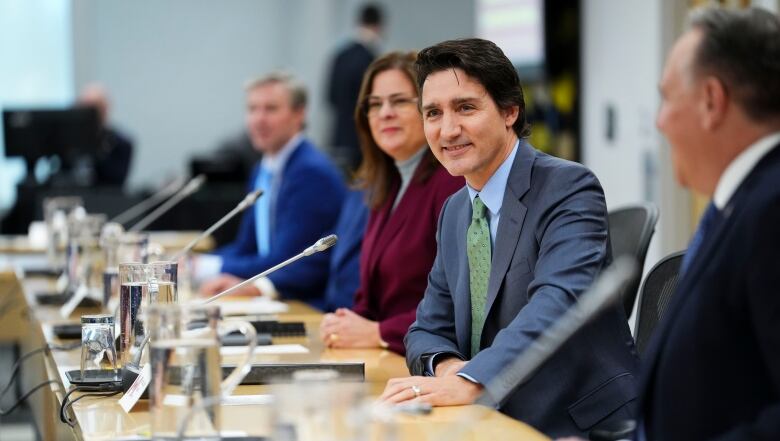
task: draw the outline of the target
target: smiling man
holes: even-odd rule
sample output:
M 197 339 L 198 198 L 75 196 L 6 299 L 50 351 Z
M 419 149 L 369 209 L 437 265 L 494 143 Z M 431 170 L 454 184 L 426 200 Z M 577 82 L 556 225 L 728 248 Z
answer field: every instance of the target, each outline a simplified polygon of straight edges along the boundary
M 543 332 L 571 307 L 611 258 L 608 237 L 607 212 L 602 188 L 593 174 L 583 166 L 540 153 L 522 139 L 528 134 L 522 89 L 514 67 L 495 43 L 478 39 L 445 41 L 421 51 L 417 63 L 425 134 L 433 153 L 452 175 L 464 176 L 468 185 L 445 202 L 439 222 L 437 254 L 424 298 L 417 309 L 417 318 L 406 337 L 407 361 L 413 377 L 390 380 L 382 397 L 389 402 L 421 401 L 440 406 L 472 403 L 485 386 L 526 349 Z M 623 311 L 616 306 L 582 330 L 527 382 L 515 390 L 499 409 L 553 436 L 583 434 L 601 422 L 631 416 L 635 390 L 636 353 Z
M 201 255 L 195 263 L 196 277 L 205 281 L 200 290 L 207 295 L 216 294 L 299 253 L 318 239 L 332 232 L 337 220 L 346 190 L 337 169 L 303 134 L 307 97 L 306 88 L 292 76 L 281 72 L 273 72 L 250 82 L 246 88 L 246 124 L 252 145 L 264 155 L 254 169 L 248 190 L 263 190 L 264 194 L 251 209 L 245 210 L 237 237 L 233 242 L 209 255 Z M 253 289 L 243 292 L 247 294 L 278 295 L 287 299 L 299 299 L 321 308 L 326 304 L 323 295 L 328 275 L 328 252 L 313 255 L 282 269 L 258 281 Z

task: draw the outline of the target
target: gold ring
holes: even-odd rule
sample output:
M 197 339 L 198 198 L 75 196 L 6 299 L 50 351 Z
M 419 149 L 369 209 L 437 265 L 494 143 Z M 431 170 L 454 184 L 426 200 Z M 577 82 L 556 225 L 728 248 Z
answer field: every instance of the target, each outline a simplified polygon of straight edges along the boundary
M 421 389 L 420 387 L 416 385 L 412 385 L 410 388 L 414 394 L 415 398 L 419 397 L 421 394 Z

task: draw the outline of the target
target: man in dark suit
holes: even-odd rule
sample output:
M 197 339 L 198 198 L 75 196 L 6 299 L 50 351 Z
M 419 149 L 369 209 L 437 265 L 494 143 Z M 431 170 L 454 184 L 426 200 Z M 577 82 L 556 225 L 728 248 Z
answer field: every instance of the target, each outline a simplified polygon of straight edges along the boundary
M 212 254 L 200 256 L 196 262 L 196 277 L 207 281 L 200 290 L 205 294 L 214 294 L 257 274 L 299 253 L 318 239 L 333 232 L 347 190 L 339 173 L 326 157 L 301 134 L 305 119 L 306 89 L 288 74 L 273 73 L 251 82 L 247 87 L 247 127 L 253 145 L 264 154 L 250 178 L 249 190 L 262 189 L 264 194 L 251 209 L 245 211 L 236 240 Z M 317 307 L 324 307 L 323 294 L 327 280 L 329 252 L 321 252 L 296 262 L 258 281 L 257 288 L 262 294 L 304 300 Z
M 417 63 L 425 134 L 433 153 L 452 175 L 464 176 L 468 186 L 447 199 L 439 219 L 437 254 L 416 319 L 406 337 L 407 362 L 414 377 L 390 380 L 382 398 L 393 403 L 414 400 L 440 405 L 469 404 L 508 365 L 575 303 L 610 259 L 606 204 L 601 186 L 595 176 L 583 166 L 540 153 L 522 139 L 528 134 L 522 91 L 515 68 L 495 44 L 478 38 L 443 42 L 421 51 Z M 499 409 L 551 435 L 583 434 L 599 422 L 630 416 L 636 387 L 633 373 L 638 362 L 623 310 L 616 306 L 586 327 L 527 382 L 516 388 Z
M 354 171 L 360 163 L 362 157 L 358 140 L 354 119 L 354 115 L 358 96 L 364 73 L 375 57 L 382 29 L 382 14 L 380 8 L 373 4 L 363 5 L 360 12 L 358 26 L 355 38 L 344 45 L 334 56 L 330 70 L 328 82 L 328 100 L 334 111 L 334 122 L 331 137 L 331 146 L 338 161 L 349 172 Z
M 643 363 L 638 440 L 780 440 L 780 21 L 776 15 L 760 9 L 741 10 L 705 9 L 692 12 L 690 29 L 673 45 L 660 84 L 662 103 L 656 123 L 670 143 L 675 174 L 680 184 L 713 198 L 683 260 L 677 290 L 654 334 Z

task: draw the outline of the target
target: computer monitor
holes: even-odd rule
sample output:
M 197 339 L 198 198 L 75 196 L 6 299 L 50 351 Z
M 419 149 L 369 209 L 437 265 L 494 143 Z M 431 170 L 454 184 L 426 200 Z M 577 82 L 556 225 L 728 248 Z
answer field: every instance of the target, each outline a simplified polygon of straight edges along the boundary
M 3 109 L 3 117 L 5 153 L 8 157 L 19 156 L 24 158 L 30 164 L 34 164 L 36 160 L 42 157 L 57 155 L 63 158 L 67 158 L 85 154 L 93 154 L 97 152 L 100 143 L 99 139 L 100 123 L 97 109 L 90 107 L 75 107 L 64 109 Z

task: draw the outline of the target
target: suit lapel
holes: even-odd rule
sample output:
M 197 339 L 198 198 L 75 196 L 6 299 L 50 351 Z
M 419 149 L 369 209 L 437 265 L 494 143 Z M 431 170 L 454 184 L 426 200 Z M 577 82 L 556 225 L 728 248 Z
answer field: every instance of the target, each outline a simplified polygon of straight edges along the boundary
M 531 172 L 535 156 L 534 152 L 529 145 L 521 141 L 509 175 L 500 212 L 500 219 L 496 234 L 495 247 L 492 258 L 491 271 L 489 278 L 486 305 L 486 317 L 489 316 L 490 310 L 497 297 L 504 278 L 507 272 L 518 243 L 527 210 L 521 199 L 530 188 L 530 182 Z
M 700 282 L 700 274 L 706 267 L 712 255 L 716 254 L 716 248 L 721 241 L 723 236 L 733 224 L 731 216 L 734 212 L 742 198 L 737 194 L 723 211 L 722 218 L 715 229 L 708 235 L 691 263 L 690 267 L 678 284 L 671 302 L 667 307 L 664 317 L 658 325 L 647 352 L 646 360 L 648 364 L 639 390 L 645 393 L 652 383 L 655 369 L 668 339 L 668 335 L 682 309 L 692 299 L 696 283 Z

